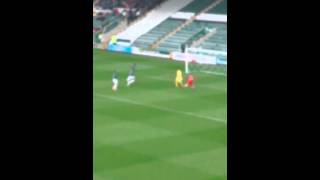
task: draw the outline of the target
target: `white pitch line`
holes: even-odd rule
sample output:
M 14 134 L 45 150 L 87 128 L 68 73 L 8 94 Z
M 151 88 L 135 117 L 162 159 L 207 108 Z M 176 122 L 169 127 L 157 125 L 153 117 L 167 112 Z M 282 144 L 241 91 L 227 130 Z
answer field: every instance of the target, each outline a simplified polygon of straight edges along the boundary
M 107 96 L 102 94 L 96 93 L 94 94 L 100 97 L 106 98 L 117 101 L 142 106 L 159 110 L 164 111 L 180 114 L 185 115 L 191 116 L 199 118 L 206 119 L 212 121 L 213 121 L 224 123 L 228 123 L 225 120 L 213 117 L 205 116 L 196 114 L 189 112 L 178 111 L 176 110 L 171 109 L 158 106 L 146 104 L 141 103 L 127 99 L 117 97 Z
M 211 74 L 221 76 L 228 76 L 226 74 L 217 72 L 205 71 L 199 71 L 204 73 Z

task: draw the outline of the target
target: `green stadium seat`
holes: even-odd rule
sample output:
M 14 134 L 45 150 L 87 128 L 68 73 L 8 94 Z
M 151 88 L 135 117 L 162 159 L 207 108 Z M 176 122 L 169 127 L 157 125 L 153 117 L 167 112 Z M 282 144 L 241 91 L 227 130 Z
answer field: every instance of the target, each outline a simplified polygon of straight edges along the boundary
M 197 13 L 201 11 L 207 7 L 215 1 L 213 0 L 195 0 L 193 1 L 179 11 L 184 12 L 188 12 Z
M 184 22 L 184 20 L 180 20 L 168 18 L 168 19 L 164 21 L 150 31 L 145 34 L 141 36 L 133 43 L 134 45 L 135 46 L 146 49 L 150 47 L 149 46 L 156 42 L 158 39 L 164 36 L 176 28 L 181 25 L 182 22 Z
M 217 32 L 210 37 L 205 41 L 198 46 L 204 49 L 213 50 L 227 51 L 227 25 L 223 23 L 216 23 L 215 22 L 214 27 L 217 28 Z
M 227 14 L 227 0 L 224 0 L 221 2 L 216 6 L 210 9 L 207 13 L 216 14 Z
M 158 48 L 156 49 L 159 51 L 171 52 L 174 51 L 180 51 L 183 44 L 188 44 L 195 40 L 196 40 L 205 35 L 205 28 L 209 25 L 207 24 L 212 24 L 211 22 L 199 21 L 193 21 L 193 22 L 179 31 L 175 34 L 165 40 L 164 42 L 160 43 Z

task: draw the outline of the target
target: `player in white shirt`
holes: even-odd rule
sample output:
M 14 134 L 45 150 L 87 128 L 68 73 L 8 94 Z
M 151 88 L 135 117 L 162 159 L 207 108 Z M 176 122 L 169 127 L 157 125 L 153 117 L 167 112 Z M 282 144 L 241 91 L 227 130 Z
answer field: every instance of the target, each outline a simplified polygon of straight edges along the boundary
M 136 79 L 135 75 L 135 71 L 136 63 L 134 63 L 131 67 L 129 71 L 129 73 L 127 79 L 127 85 L 128 87 L 134 83 Z
M 118 79 L 118 75 L 116 71 L 114 71 L 112 77 L 112 85 L 113 83 L 112 88 L 113 91 L 117 91 L 118 90 L 118 86 L 119 82 Z

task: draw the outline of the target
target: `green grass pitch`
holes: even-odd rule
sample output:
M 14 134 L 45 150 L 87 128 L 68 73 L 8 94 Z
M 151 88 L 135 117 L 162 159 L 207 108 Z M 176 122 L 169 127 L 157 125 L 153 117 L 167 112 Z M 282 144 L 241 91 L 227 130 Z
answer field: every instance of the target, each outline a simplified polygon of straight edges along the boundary
M 179 89 L 174 86 L 175 73 L 178 68 L 184 71 L 184 63 L 157 58 L 106 52 L 101 50 L 93 50 L 94 76 L 94 105 L 94 135 L 93 160 L 94 180 L 227 180 L 227 92 L 226 77 L 211 74 L 199 73 L 195 74 L 197 79 L 195 90 L 187 88 Z M 136 73 L 136 83 L 131 87 L 126 87 L 126 80 L 130 65 L 134 62 L 137 62 Z M 119 72 L 119 88 L 118 92 L 113 92 L 111 80 L 114 68 Z

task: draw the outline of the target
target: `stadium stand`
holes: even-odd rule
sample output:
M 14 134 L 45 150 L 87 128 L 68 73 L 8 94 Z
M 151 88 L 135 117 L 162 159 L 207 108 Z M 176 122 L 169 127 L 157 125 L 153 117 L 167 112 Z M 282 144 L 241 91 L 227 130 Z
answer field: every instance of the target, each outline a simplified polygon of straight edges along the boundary
M 170 19 L 168 19 L 164 21 L 160 24 L 147 33 L 141 36 L 134 42 L 134 46 L 136 46 L 144 49 L 148 49 L 150 45 L 157 41 L 160 38 L 174 29 L 180 25 L 183 21 L 184 20 L 179 20 L 168 18 Z
M 121 15 L 113 13 L 114 14 L 111 14 L 93 17 L 93 33 L 105 33 L 110 31 L 117 26 L 120 22 L 124 20 L 125 17 L 124 17 Z
M 213 28 L 214 24 L 215 23 L 210 22 L 200 21 L 194 21 L 170 37 L 165 40 L 164 42 L 160 43 L 157 49 L 160 52 L 165 53 L 169 53 L 173 51 L 180 51 L 182 45 L 185 44 L 189 45 L 194 41 L 207 33 L 207 29 Z
M 103 34 L 105 35 L 118 27 L 122 22 L 126 22 L 128 27 L 131 22 L 135 21 L 138 17 L 143 16 L 151 9 L 156 7 L 160 5 L 164 0 L 97 0 L 93 2 L 93 29 L 94 43 L 100 43 L 98 36 L 98 34 Z
M 142 19 L 139 22 L 135 23 L 131 26 L 130 26 L 124 31 L 119 34 L 118 35 L 118 40 L 122 39 L 128 41 L 133 42 L 137 39 L 144 34 L 148 32 L 157 26 L 171 16 L 190 2 L 193 0 L 183 0 L 185 1 L 177 0 L 168 0 L 164 2 L 157 8 L 152 10 Z
M 218 31 L 209 38 L 197 47 L 200 47 L 204 49 L 212 50 L 227 51 L 227 25 L 224 23 L 216 23 L 215 22 L 214 27 Z
M 114 4 L 114 3 L 113 1 L 103 0 L 98 0 L 94 1 L 94 6 L 98 8 L 99 9 L 112 9 Z
M 200 15 L 212 14 L 223 15 L 227 15 L 227 0 L 187 0 L 183 1 L 177 0 L 96 0 L 95 5 L 101 8 L 110 8 L 111 13 L 101 13 L 93 17 L 94 41 L 99 39 L 97 34 L 109 32 L 116 28 L 119 24 L 125 20 L 134 20 L 136 17 L 131 16 L 143 16 L 139 20 L 132 24 L 128 24 L 121 33 L 117 34 L 119 40 L 124 40 L 133 44 L 132 45 L 141 49 L 148 50 L 154 50 L 166 54 L 176 51 L 181 51 L 181 47 L 184 45 L 211 50 L 227 51 L 227 27 L 226 22 L 214 22 L 217 20 L 206 20 L 200 17 Z M 178 12 L 187 13 L 192 15 L 185 18 L 177 18 L 172 16 Z M 120 8 L 122 12 L 116 12 Z
M 216 6 L 210 9 L 207 13 L 216 14 L 227 14 L 227 0 L 224 0 Z
M 198 13 L 214 2 L 214 0 L 194 0 L 182 9 L 179 11 L 184 12 L 189 12 Z
M 216 11 L 222 12 L 226 12 L 226 1 L 222 0 L 210 0 L 201 1 L 195 0 L 190 3 L 180 10 L 179 11 L 181 16 L 184 16 L 180 13 L 196 13 L 194 17 L 192 16 L 186 17 L 185 21 L 186 23 L 172 32 L 165 36 L 156 43 L 152 45 L 153 49 L 159 52 L 167 54 L 171 52 L 177 51 L 181 51 L 183 45 L 187 45 L 189 47 L 194 45 L 192 44 L 196 44 L 207 49 L 212 50 L 226 51 L 227 47 L 226 42 L 226 33 L 220 28 L 216 28 L 215 36 L 210 37 L 212 33 L 209 34 L 214 26 L 220 26 L 213 20 L 208 20 L 208 18 L 219 18 L 215 17 L 202 16 L 206 12 L 210 10 L 210 8 Z M 220 20 L 217 20 L 220 22 L 223 17 L 219 17 Z M 196 18 L 201 15 L 203 18 Z M 200 39 L 205 36 L 204 40 Z M 205 45 L 202 45 L 202 40 Z M 184 11 L 190 11 L 188 12 L 182 12 Z M 223 40 L 225 42 L 219 42 Z M 225 23 L 225 21 L 221 21 Z

